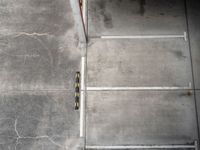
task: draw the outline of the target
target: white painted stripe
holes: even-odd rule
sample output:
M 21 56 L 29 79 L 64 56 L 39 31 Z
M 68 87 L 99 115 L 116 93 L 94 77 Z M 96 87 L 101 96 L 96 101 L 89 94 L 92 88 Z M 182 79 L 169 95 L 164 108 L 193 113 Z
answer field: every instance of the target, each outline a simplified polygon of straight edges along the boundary
M 85 116 L 85 57 L 82 57 L 81 60 L 81 87 L 80 102 L 80 137 L 84 137 L 85 135 L 85 118 L 84 120 Z
M 187 32 L 184 32 L 184 38 L 186 42 L 187 40 Z
M 185 32 L 181 35 L 139 35 L 125 36 L 115 35 L 111 36 L 113 35 L 108 36 L 110 35 L 104 36 L 100 36 L 101 39 L 147 39 L 162 38 L 185 38 L 183 39 L 187 41 L 187 33 Z
M 126 91 L 141 90 L 192 90 L 192 87 L 190 82 L 189 85 L 186 87 L 87 87 L 86 90 L 89 91 Z
M 86 149 L 172 149 L 176 148 L 174 149 L 183 148 L 191 148 L 195 149 L 196 148 L 195 145 L 136 145 L 134 146 L 86 146 Z
M 199 150 L 199 145 L 197 139 L 195 142 L 195 150 Z

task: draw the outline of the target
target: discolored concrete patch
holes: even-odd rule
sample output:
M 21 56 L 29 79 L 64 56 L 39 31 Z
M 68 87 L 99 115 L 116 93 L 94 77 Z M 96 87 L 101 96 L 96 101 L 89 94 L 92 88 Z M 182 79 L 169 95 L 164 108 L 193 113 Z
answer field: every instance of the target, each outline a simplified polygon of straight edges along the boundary
M 185 13 L 184 2 L 181 0 L 145 0 L 147 1 L 141 0 L 90 0 L 88 4 L 89 4 L 89 23 L 88 27 L 89 31 L 89 36 L 112 35 L 121 35 L 154 34 L 152 35 L 161 34 L 183 34 L 184 31 L 186 31 L 186 26 Z

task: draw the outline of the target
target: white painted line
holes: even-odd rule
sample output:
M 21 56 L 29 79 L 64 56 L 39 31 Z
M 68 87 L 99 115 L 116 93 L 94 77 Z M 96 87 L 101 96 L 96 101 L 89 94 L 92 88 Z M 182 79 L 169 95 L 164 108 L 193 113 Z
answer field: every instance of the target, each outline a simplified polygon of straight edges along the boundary
M 199 147 L 197 139 L 194 143 L 195 143 L 195 150 L 199 150 Z
M 124 36 L 117 35 L 109 36 L 110 35 L 104 36 L 100 36 L 101 39 L 147 39 L 162 38 L 184 38 L 185 41 L 187 41 L 187 33 L 185 32 L 181 35 L 140 35 Z
M 85 137 L 85 57 L 82 57 L 81 60 L 81 87 L 80 102 L 80 137 Z
M 89 91 L 126 91 L 141 90 L 192 90 L 192 86 L 190 82 L 188 86 L 189 87 L 86 87 L 86 90 Z
M 86 149 L 171 149 L 186 148 L 190 148 L 194 149 L 196 148 L 195 145 L 136 145 L 134 146 L 86 146 Z
M 184 38 L 186 42 L 187 40 L 187 32 L 184 32 Z

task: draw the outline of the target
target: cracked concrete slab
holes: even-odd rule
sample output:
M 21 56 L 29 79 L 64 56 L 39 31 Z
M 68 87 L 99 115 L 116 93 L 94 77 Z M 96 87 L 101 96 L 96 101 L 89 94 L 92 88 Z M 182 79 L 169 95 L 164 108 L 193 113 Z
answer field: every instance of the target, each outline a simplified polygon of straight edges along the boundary
M 41 150 L 45 149 L 56 150 L 60 150 L 77 149 L 79 142 L 78 135 L 79 133 L 77 129 L 79 128 L 79 113 L 73 109 L 74 104 L 72 98 L 73 100 L 73 94 L 69 94 L 65 92 L 30 92 L 26 93 L 16 92 L 6 92 L 0 94 L 0 124 L 1 128 L 0 133 L 0 146 L 3 149 L 9 149 L 9 147 L 15 146 L 17 150 L 37 149 L 37 148 Z
M 74 25 L 72 17 L 72 12 L 68 0 L 19 0 L 14 2 L 13 0 L 1 0 L 0 5 L 1 18 L 0 29 L 0 35 L 16 33 L 17 32 L 23 32 L 34 33 L 32 32 L 41 33 L 46 33 L 59 36 L 64 35 L 74 27 Z
M 80 52 L 78 48 L 78 38 L 75 31 L 71 8 L 68 0 L 0 0 L 0 7 L 0 121 L 0 150 L 77 150 L 80 145 L 79 132 L 79 112 L 74 111 L 74 73 L 79 70 L 80 60 Z M 176 91 L 172 92 L 166 91 L 137 91 L 133 92 L 88 92 L 87 107 L 87 144 L 99 145 L 124 144 L 138 144 L 142 143 L 149 144 L 170 143 L 187 144 L 197 139 L 195 108 L 193 96 L 186 91 Z M 90 86 L 116 86 L 150 86 L 154 85 L 171 86 L 186 86 L 192 79 L 189 53 L 187 42 L 179 39 L 174 41 L 166 40 L 147 40 L 143 42 L 139 40 L 115 41 L 104 41 L 94 40 L 90 41 L 88 50 L 89 62 L 89 73 L 88 80 Z M 110 34 L 182 34 L 186 29 L 184 2 L 180 0 L 141 0 L 137 1 L 131 0 L 89 0 L 89 36 L 96 36 Z M 191 30 L 193 50 L 198 48 L 198 36 L 195 32 L 198 27 L 198 14 L 196 10 L 192 10 L 193 20 L 191 24 Z M 193 55 L 198 70 L 198 51 L 194 50 Z M 198 82 L 198 71 L 195 75 L 195 82 Z M 195 3 L 192 7 L 198 7 Z M 196 96 L 199 97 L 199 91 Z
M 71 8 L 68 0 L 20 0 L 16 1 L 8 0 L 1 0 L 0 3 L 0 89 L 0 149 L 5 150 L 77 150 L 80 144 L 79 137 L 79 113 L 74 110 L 74 76 L 80 65 L 80 51 L 78 48 L 78 39 L 74 25 Z
M 1 45 L 0 50 L 0 85 L 1 83 L 0 90 L 20 90 L 53 89 L 71 89 L 73 86 L 73 80 L 75 72 L 79 70 L 80 60 L 80 51 L 73 45 L 75 42 L 70 40 L 68 36 L 69 42 L 65 41 L 66 37 L 58 37 L 42 35 L 30 34 L 21 33 L 11 36 L 6 36 L 0 37 L 0 41 Z
M 46 1 L 34 0 L 21 0 L 15 3 L 9 1 L 1 1 L 0 6 L 0 11 L 5 12 L 1 14 L 0 41 L 0 90 L 33 90 L 40 89 L 38 90 L 67 89 L 71 89 L 73 86 L 73 78 L 76 71 L 79 70 L 80 58 L 80 51 L 78 48 L 78 39 L 75 31 L 73 18 L 69 2 L 65 0 L 57 1 L 50 0 Z
M 162 86 L 178 86 L 182 87 L 187 86 L 189 82 L 192 82 L 192 77 L 190 59 L 189 51 L 188 47 L 188 43 L 182 39 L 143 39 L 121 40 L 106 40 L 96 39 L 90 41 L 88 48 L 88 59 L 87 63 L 88 69 L 88 86 L 129 86 Z
M 89 0 L 88 22 L 89 36 L 112 35 L 121 35 L 154 34 L 152 35 L 159 34 L 183 34 L 184 31 L 186 31 L 186 25 L 185 14 L 184 1 L 180 0 L 146 0 L 148 1 L 142 0 Z
M 86 125 L 87 123 L 86 139 L 87 145 L 117 145 L 152 144 L 186 144 L 193 141 L 198 138 L 197 135 L 197 127 L 195 115 L 195 110 L 194 99 L 192 95 L 188 95 L 187 91 L 175 91 L 171 92 L 167 91 L 131 91 L 127 92 L 124 91 L 120 92 L 88 92 L 87 97 L 87 114 Z

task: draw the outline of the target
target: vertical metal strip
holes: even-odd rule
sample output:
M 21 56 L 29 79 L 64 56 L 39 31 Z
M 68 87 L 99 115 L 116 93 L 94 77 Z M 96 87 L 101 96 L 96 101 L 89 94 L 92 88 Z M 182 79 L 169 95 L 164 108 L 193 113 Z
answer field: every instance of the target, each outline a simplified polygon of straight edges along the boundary
M 81 60 L 81 89 L 80 104 L 80 137 L 83 138 L 85 137 L 85 66 L 86 68 L 85 64 L 86 62 L 85 57 L 82 57 Z
M 86 35 L 85 28 L 83 20 L 82 12 L 80 7 L 79 0 L 70 0 L 71 7 L 72 9 L 75 22 L 79 37 L 79 40 L 81 44 L 86 44 Z
M 195 147 L 195 150 L 198 150 L 199 148 L 197 139 L 194 143 Z
M 88 1 L 87 0 L 83 0 L 83 8 L 82 12 L 83 16 L 83 20 L 85 28 L 86 38 L 87 36 L 87 31 L 88 33 L 87 29 L 88 31 L 87 26 L 87 11 L 88 7 L 87 9 L 88 3 Z

